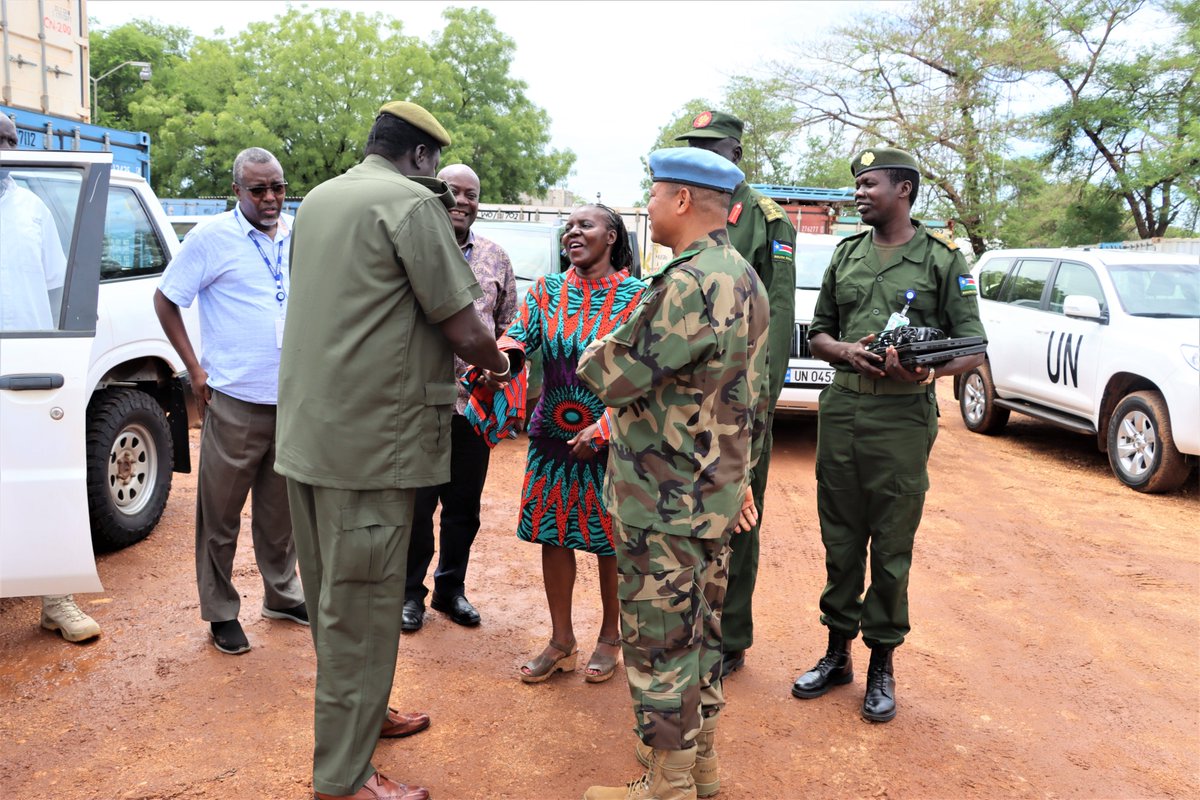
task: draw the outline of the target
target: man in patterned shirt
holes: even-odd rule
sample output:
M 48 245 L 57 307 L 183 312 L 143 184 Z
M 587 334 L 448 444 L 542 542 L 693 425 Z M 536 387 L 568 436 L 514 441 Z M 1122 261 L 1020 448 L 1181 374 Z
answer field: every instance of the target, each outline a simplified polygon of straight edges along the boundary
M 674 258 L 650 283 L 628 321 L 588 347 L 580 361 L 578 375 L 613 411 L 612 437 L 603 499 L 614 521 L 624 656 L 639 737 L 651 750 L 647 775 L 630 786 L 589 788 L 584 800 L 684 800 L 715 795 L 720 786 L 714 742 L 718 715 L 724 704 L 721 682 L 722 648 L 720 618 L 731 535 L 752 529 L 758 517 L 750 487 L 750 473 L 762 452 L 770 403 L 767 369 L 769 298 L 755 271 L 730 244 L 725 224 L 731 194 L 744 176 L 739 168 L 714 153 L 696 148 L 674 148 L 653 152 L 648 159 L 653 181 L 648 208 L 654 242 L 671 247 Z
M 405 598 L 402 614 L 402 630 L 412 632 L 423 627 L 427 589 L 423 582 L 434 553 L 433 516 L 439 501 L 442 505 L 438 560 L 431 605 L 460 625 L 473 626 L 480 623 L 480 615 L 465 596 L 465 581 L 470 547 L 480 527 L 480 503 L 489 461 L 490 447 L 474 430 L 464 415 L 468 394 L 460 384 L 451 429 L 451 474 L 449 483 L 417 489 L 408 558 Z M 466 164 L 448 166 L 438 174 L 454 195 L 456 206 L 449 211 L 456 238 L 484 294 L 473 302 L 480 319 L 500 337 L 516 315 L 517 304 L 515 277 L 508 254 L 497 244 L 471 231 L 478 212 L 481 185 L 477 174 Z M 456 375 L 461 376 L 470 366 L 455 356 Z

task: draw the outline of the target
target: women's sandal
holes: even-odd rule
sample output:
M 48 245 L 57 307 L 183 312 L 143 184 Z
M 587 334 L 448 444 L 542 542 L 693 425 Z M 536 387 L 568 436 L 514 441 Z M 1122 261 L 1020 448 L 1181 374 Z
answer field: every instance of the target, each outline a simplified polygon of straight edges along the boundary
M 575 642 L 565 646 L 551 639 L 548 646 L 564 655 L 556 659 L 540 654 L 525 664 L 519 671 L 521 680 L 526 683 L 539 683 L 546 680 L 557 671 L 570 672 L 575 670 L 578 650 Z
M 621 640 L 617 638 L 607 638 L 599 635 L 596 649 L 593 653 L 586 668 L 585 675 L 586 682 L 593 683 L 602 683 L 611 678 L 615 672 L 617 663 L 617 655 L 604 655 L 598 650 L 601 644 L 617 647 L 621 646 Z

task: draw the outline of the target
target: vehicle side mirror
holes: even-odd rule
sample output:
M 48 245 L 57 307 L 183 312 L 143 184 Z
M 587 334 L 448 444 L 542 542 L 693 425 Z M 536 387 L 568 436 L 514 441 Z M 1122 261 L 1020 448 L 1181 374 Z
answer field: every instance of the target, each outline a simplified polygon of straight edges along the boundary
M 1063 302 L 1063 312 L 1065 316 L 1076 318 L 1090 319 L 1102 322 L 1108 322 L 1108 315 L 1101 308 L 1096 298 L 1086 295 L 1068 295 Z

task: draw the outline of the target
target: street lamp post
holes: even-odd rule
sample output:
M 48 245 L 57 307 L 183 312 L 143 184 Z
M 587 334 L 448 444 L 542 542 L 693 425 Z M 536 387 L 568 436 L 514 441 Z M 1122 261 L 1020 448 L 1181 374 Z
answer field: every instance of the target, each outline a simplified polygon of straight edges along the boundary
M 99 82 L 123 68 L 127 66 L 135 66 L 140 68 L 139 77 L 144 83 L 151 79 L 152 68 L 150 63 L 142 61 L 125 61 L 97 77 L 90 77 L 93 91 L 92 118 L 94 123 L 98 115 L 98 97 L 97 88 Z

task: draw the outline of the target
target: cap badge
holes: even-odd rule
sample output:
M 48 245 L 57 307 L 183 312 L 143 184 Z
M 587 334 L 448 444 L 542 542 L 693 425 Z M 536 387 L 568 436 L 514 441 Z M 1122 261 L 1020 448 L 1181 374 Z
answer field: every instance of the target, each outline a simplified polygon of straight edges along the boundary
M 875 160 L 875 154 L 867 150 L 860 158 L 860 163 L 864 166 L 870 166 Z
M 693 128 L 703 128 L 708 126 L 712 122 L 713 116 L 712 111 L 705 111 L 695 117 L 692 123 Z

